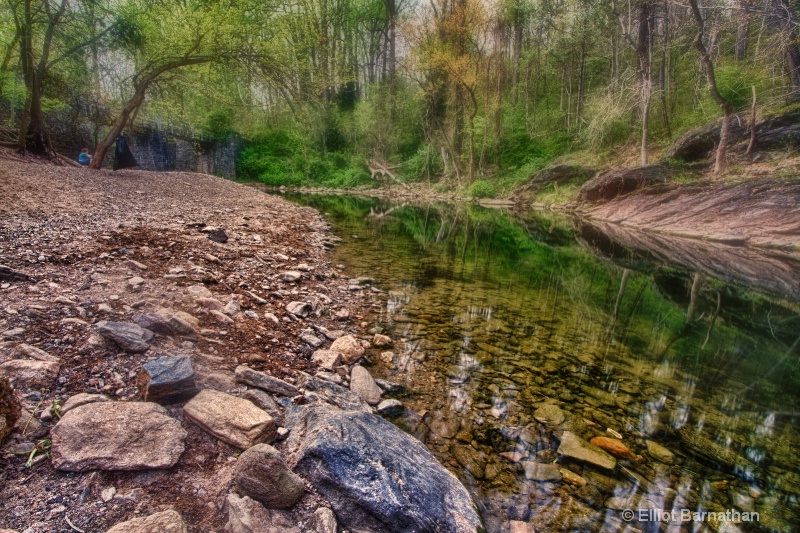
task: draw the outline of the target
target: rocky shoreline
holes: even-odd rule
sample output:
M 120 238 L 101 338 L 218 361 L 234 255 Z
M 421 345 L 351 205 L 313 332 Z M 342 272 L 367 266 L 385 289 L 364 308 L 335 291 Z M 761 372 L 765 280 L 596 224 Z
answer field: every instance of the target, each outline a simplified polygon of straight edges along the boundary
M 325 254 L 335 241 L 318 212 L 212 176 L 184 173 L 112 172 L 5 162 L 0 172 L 0 295 L 0 405 L 3 465 L 0 495 L 0 528 L 33 533 L 49 531 L 264 531 L 477 531 L 481 523 L 466 489 L 424 446 L 380 417 L 401 413 L 403 404 L 386 396 L 397 388 L 369 376 L 370 359 L 391 350 L 391 339 L 373 332 L 361 316 L 385 297 L 366 279 L 349 279 Z

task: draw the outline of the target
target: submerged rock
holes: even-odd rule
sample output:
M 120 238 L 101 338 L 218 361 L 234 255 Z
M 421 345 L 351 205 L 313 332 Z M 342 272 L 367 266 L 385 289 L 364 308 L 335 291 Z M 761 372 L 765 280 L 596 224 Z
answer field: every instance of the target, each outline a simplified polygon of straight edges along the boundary
M 642 462 L 642 456 L 636 455 L 620 440 L 613 438 L 601 436 L 598 436 L 591 439 L 590 443 L 615 456 L 622 459 L 638 462 Z
M 647 441 L 647 450 L 649 455 L 659 462 L 669 465 L 673 464 L 674 460 L 674 454 L 667 448 L 653 441 Z
M 287 442 L 287 449 L 295 464 L 295 470 L 304 476 L 332 505 L 343 526 L 348 529 L 403 533 L 414 531 L 426 531 L 447 533 L 478 531 L 480 520 L 467 491 L 455 477 L 441 466 L 435 458 L 421 443 L 376 415 L 359 411 L 349 412 L 322 405 L 311 405 L 291 411 L 292 433 Z
M 755 473 L 757 469 L 756 465 L 747 459 L 739 455 L 731 449 L 722 446 L 716 443 L 702 435 L 697 433 L 695 428 L 688 426 L 684 426 L 676 432 L 680 438 L 681 442 L 692 454 L 717 466 L 721 466 L 730 471 L 736 471 L 742 473 L 748 477 L 752 477 Z
M 565 457 L 592 464 L 609 470 L 616 468 L 616 459 L 601 449 L 585 441 L 573 433 L 566 430 L 561 437 L 557 453 Z
M 52 446 L 51 451 L 53 467 L 59 470 L 78 472 L 94 470 L 138 470 L 154 468 L 170 468 L 176 463 L 183 452 L 186 433 L 178 421 L 168 415 L 166 410 L 158 404 L 142 402 L 96 402 L 72 408 L 65 414 L 51 431 Z

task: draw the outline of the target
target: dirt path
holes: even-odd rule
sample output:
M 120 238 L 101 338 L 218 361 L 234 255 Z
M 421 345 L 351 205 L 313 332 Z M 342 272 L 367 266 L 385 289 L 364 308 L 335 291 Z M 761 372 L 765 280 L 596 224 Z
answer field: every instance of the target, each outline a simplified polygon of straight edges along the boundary
M 185 451 L 176 467 L 165 471 L 70 473 L 55 471 L 42 453 L 31 468 L 25 466 L 31 445 L 46 439 L 54 421 L 44 412 L 54 402 L 82 392 L 101 393 L 118 400 L 139 400 L 143 363 L 159 356 L 190 354 L 200 385 L 223 390 L 237 389 L 232 370 L 241 363 L 291 381 L 296 370 L 311 369 L 310 348 L 299 336 L 310 327 L 357 331 L 359 310 L 380 296 L 368 291 L 352 291 L 338 268 L 330 264 L 325 251 L 334 239 L 318 212 L 213 176 L 184 173 L 90 171 L 0 160 L 0 263 L 31 278 L 27 281 L 0 279 L 0 363 L 19 356 L 21 344 L 33 346 L 62 361 L 57 377 L 38 387 L 17 387 L 24 411 L 15 431 L 0 445 L 0 529 L 5 527 L 33 533 L 74 530 L 69 522 L 86 531 L 104 531 L 117 522 L 174 506 L 194 531 L 221 531 L 225 522 L 224 504 L 231 484 L 232 461 L 236 449 L 208 435 L 183 418 L 180 407 L 168 408 L 188 432 Z M 99 320 L 132 321 L 137 314 L 159 312 L 184 313 L 195 322 L 196 335 L 157 336 L 146 354 L 127 354 L 101 339 L 95 332 Z M 291 301 L 312 301 L 315 311 L 307 320 L 287 314 L 285 308 Z M 216 312 L 204 305 L 191 286 L 204 286 L 226 309 Z M 292 512 L 301 515 L 317 508 L 312 490 Z M 209 239 L 211 228 L 222 228 L 229 239 L 222 244 Z M 301 274 L 298 281 L 287 281 L 281 273 L 291 270 Z

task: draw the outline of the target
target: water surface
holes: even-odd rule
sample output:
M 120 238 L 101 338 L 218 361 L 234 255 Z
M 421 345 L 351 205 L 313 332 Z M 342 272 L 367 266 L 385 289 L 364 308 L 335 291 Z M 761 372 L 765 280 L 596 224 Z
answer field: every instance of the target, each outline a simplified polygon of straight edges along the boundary
M 661 252 L 557 214 L 536 212 L 520 217 L 467 205 L 414 206 L 346 197 L 295 196 L 289 199 L 319 208 L 342 238 L 333 258 L 358 276 L 372 278 L 384 297 L 368 321 L 396 341 L 374 360 L 371 373 L 408 389 L 397 396 L 410 410 L 394 422 L 419 438 L 465 483 L 478 503 L 488 531 L 508 531 L 512 520 L 529 522 L 541 531 L 800 531 L 800 408 L 800 318 L 796 270 L 782 259 L 756 253 L 743 258 L 743 252 L 660 242 Z M 557 452 L 567 432 L 586 442 L 595 437 L 619 438 L 629 451 L 612 470 Z M 701 522 L 675 520 L 688 511 L 712 512 Z M 634 520 L 628 522 L 626 508 L 635 511 Z

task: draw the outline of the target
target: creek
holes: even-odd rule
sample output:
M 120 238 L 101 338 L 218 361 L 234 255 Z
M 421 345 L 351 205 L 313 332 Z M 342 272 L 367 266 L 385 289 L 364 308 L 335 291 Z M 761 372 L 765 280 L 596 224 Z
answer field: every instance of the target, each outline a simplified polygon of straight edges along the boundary
M 761 531 L 800 531 L 800 348 L 800 276 L 796 255 L 634 234 L 619 227 L 609 229 L 547 211 L 514 215 L 471 205 L 415 205 L 339 196 L 287 195 L 290 200 L 321 210 L 343 241 L 333 250 L 333 260 L 358 277 L 372 278 L 382 297 L 365 320 L 373 328 L 365 333 L 386 333 L 395 343 L 372 357 L 372 375 L 403 386 L 395 396 L 407 407 L 406 414 L 392 421 L 421 440 L 471 491 L 489 532 L 509 532 L 511 521 L 528 521 L 539 531 Z M 621 440 L 627 451 L 616 450 L 616 467 L 602 466 L 606 456 L 586 442 L 597 437 Z

